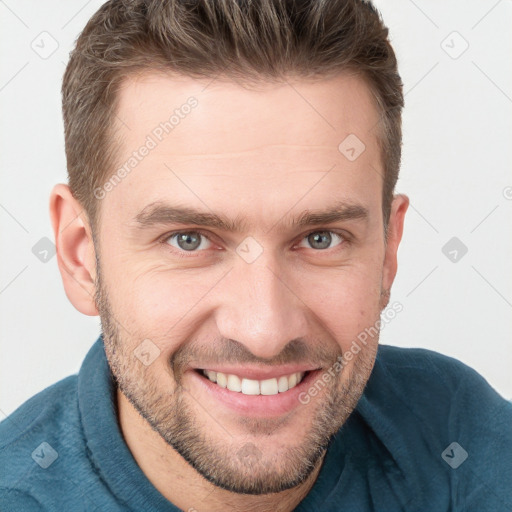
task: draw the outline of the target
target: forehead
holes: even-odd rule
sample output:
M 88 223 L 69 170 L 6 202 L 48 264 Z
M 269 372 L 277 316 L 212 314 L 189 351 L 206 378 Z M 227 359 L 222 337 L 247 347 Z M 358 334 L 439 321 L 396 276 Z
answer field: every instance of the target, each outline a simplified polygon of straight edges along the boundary
M 101 207 L 134 215 L 150 203 L 179 198 L 180 202 L 211 208 L 222 205 L 236 215 L 249 204 L 256 202 L 265 203 L 278 214 L 278 207 L 292 206 L 306 191 L 312 207 L 319 207 L 327 194 L 342 199 L 374 191 L 380 197 L 382 167 L 377 137 L 379 115 L 370 90 L 360 77 L 348 75 L 313 81 L 291 79 L 281 83 L 262 83 L 250 87 L 222 79 L 198 79 L 154 73 L 148 73 L 127 79 L 120 91 L 118 110 L 118 132 L 121 143 L 117 169 L 124 167 L 123 177 L 110 190 Z M 353 147 L 360 156 L 353 160 L 353 151 L 347 155 L 342 152 Z
M 193 98 L 198 102 L 187 122 L 176 125 L 168 144 L 175 142 L 175 149 L 181 153 L 218 151 L 219 138 L 225 134 L 224 149 L 248 149 L 274 142 L 277 134 L 280 142 L 292 145 L 309 145 L 324 144 L 336 148 L 341 137 L 350 128 L 366 142 L 375 134 L 378 114 L 371 91 L 361 77 L 348 74 L 341 74 L 335 77 L 314 80 L 292 79 L 277 83 L 240 84 L 222 78 L 204 79 L 194 79 L 177 75 L 147 72 L 127 79 L 120 90 L 118 113 L 122 121 L 121 130 L 128 146 L 138 142 L 139 131 L 149 133 L 161 122 L 169 119 L 174 112 L 179 115 L 185 104 Z M 190 132 L 197 134 L 196 140 L 190 141 Z M 233 127 L 242 129 L 234 133 Z M 206 133 L 210 137 L 199 137 Z

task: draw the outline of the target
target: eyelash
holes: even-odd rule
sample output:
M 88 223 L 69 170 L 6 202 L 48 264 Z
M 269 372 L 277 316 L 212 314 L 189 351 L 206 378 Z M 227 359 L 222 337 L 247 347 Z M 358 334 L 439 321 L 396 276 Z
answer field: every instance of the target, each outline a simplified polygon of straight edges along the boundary
M 189 257 L 199 256 L 206 249 L 190 251 L 179 250 L 171 246 L 166 242 L 171 238 L 176 235 L 190 233 L 195 233 L 200 235 L 212 243 L 214 243 L 210 238 L 207 233 L 199 229 L 189 229 L 187 230 L 175 231 L 168 233 L 162 237 L 159 242 L 172 253 L 182 255 L 186 254 Z M 300 239 L 298 243 L 301 242 L 312 234 L 326 232 L 337 235 L 341 238 L 341 242 L 334 247 L 325 249 L 318 249 L 317 252 L 326 252 L 339 246 L 350 245 L 352 241 L 350 236 L 346 233 L 335 230 L 325 229 L 317 229 L 304 234 Z M 314 250 L 316 249 L 310 248 Z

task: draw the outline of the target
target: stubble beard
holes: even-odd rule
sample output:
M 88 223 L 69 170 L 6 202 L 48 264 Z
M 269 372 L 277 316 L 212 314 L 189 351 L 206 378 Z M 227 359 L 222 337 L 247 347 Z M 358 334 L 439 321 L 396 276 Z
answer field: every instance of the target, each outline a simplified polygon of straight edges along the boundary
M 102 333 L 107 359 L 116 383 L 120 390 L 147 423 L 202 476 L 217 487 L 239 494 L 261 495 L 280 492 L 295 487 L 304 482 L 321 462 L 333 436 L 345 422 L 356 406 L 372 370 L 378 344 L 365 346 L 357 355 L 348 378 L 343 379 L 344 370 L 340 372 L 325 389 L 325 395 L 311 400 L 309 404 L 298 406 L 306 408 L 311 419 L 309 430 L 292 446 L 287 445 L 277 452 L 267 453 L 257 438 L 264 440 L 279 431 L 279 420 L 270 421 L 256 418 L 242 418 L 239 424 L 245 428 L 248 435 L 239 440 L 230 436 L 223 427 L 220 431 L 224 437 L 220 439 L 211 434 L 214 428 L 208 428 L 216 419 L 210 416 L 200 407 L 195 409 L 205 412 L 205 418 L 201 419 L 193 413 L 194 398 L 179 384 L 171 391 L 161 390 L 151 366 L 145 366 L 134 356 L 133 351 L 137 344 L 127 337 L 123 340 L 102 279 L 97 261 L 96 302 L 101 319 Z M 247 442 L 248 436 L 254 440 Z

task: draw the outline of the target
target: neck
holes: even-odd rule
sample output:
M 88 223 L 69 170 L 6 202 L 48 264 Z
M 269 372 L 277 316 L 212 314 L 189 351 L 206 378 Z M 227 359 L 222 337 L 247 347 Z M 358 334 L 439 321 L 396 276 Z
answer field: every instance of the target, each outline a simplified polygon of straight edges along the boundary
M 200 512 L 204 510 L 211 512 L 241 511 L 262 512 L 291 512 L 307 495 L 317 478 L 323 458 L 318 463 L 311 475 L 299 486 L 275 494 L 259 495 L 246 495 L 234 493 L 217 487 L 205 479 L 170 446 L 162 438 L 140 415 L 118 388 L 117 396 L 120 427 L 125 441 L 138 465 L 155 488 L 168 500 L 183 511 L 190 512 Z

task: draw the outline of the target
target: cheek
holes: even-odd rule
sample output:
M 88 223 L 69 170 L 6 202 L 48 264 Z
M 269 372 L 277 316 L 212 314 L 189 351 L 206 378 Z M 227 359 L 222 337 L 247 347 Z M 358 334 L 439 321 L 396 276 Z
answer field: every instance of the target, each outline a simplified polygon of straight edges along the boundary
M 348 347 L 359 334 L 369 327 L 374 325 L 380 316 L 381 269 L 374 267 L 357 268 L 353 267 L 328 273 L 322 277 L 318 275 L 314 278 L 302 279 L 302 286 L 304 301 L 322 325 L 331 335 L 342 349 Z
M 191 323 L 198 321 L 208 295 L 214 285 L 222 276 L 225 270 L 174 270 L 145 267 L 117 274 L 118 285 L 110 286 L 113 303 L 120 305 L 117 311 L 123 318 L 129 331 L 137 333 L 137 337 L 148 338 L 167 342 L 171 339 L 178 339 L 187 335 L 186 329 L 190 329 Z

